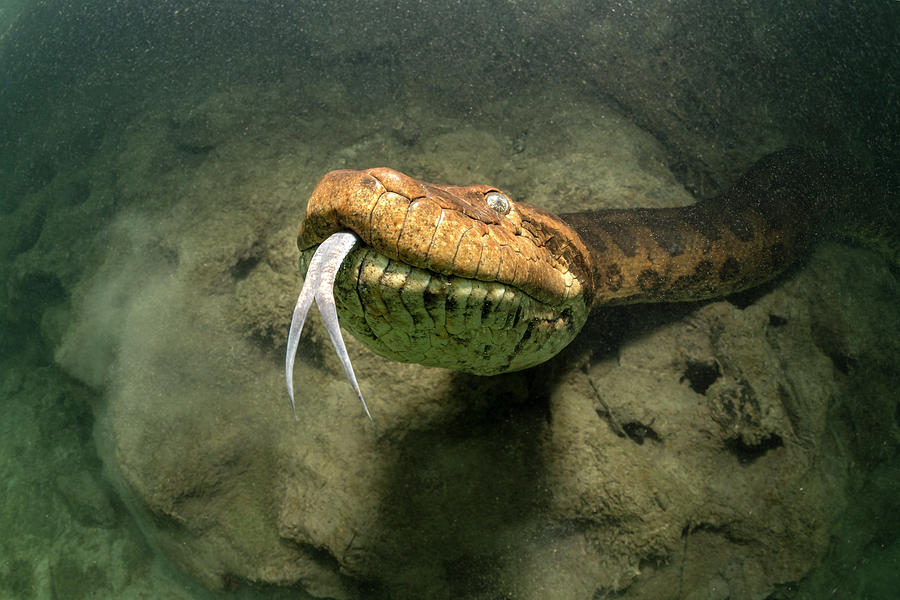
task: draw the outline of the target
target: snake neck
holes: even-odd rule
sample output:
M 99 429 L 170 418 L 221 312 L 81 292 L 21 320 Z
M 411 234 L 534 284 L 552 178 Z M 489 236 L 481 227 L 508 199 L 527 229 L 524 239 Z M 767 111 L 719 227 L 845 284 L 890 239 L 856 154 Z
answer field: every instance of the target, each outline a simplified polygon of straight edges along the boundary
M 827 175 L 819 160 L 800 150 L 787 149 L 761 159 L 730 189 L 722 195 L 686 207 L 657 209 L 601 210 L 560 215 L 562 219 L 579 234 L 591 254 L 592 305 L 701 300 L 726 295 L 755 286 L 780 274 L 807 250 L 824 215 L 829 195 Z

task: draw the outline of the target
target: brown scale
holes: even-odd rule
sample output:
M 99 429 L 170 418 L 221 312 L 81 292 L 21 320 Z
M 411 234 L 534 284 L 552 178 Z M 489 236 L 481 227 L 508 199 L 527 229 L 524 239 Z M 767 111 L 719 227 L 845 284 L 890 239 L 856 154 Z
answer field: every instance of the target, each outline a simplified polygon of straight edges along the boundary
M 825 209 L 827 188 L 824 172 L 817 160 L 802 151 L 789 149 L 768 156 L 758 162 L 725 194 L 684 207 L 652 209 L 601 210 L 560 215 L 580 236 L 591 252 L 593 305 L 696 300 L 722 296 L 758 285 L 782 272 L 808 247 Z

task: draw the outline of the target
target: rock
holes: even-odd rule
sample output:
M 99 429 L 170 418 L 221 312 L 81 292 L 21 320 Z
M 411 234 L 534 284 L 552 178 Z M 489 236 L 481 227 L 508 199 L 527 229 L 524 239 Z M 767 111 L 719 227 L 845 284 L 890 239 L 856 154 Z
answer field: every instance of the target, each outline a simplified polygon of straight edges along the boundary
M 760 597 L 811 572 L 826 551 L 830 526 L 842 508 L 851 448 L 834 436 L 834 407 L 847 404 L 855 367 L 898 360 L 896 310 L 897 280 L 873 254 L 822 244 L 805 266 L 760 291 L 705 305 L 625 307 L 597 314 L 576 342 L 553 361 L 529 371 L 488 378 L 383 361 L 351 339 L 347 346 L 376 422 L 370 424 L 348 386 L 317 317 L 306 327 L 297 371 L 298 419 L 292 419 L 283 384 L 283 339 L 299 284 L 294 245 L 298 190 L 262 183 L 300 178 L 312 184 L 327 168 L 328 156 L 310 157 L 302 178 L 289 164 L 261 161 L 248 179 L 222 183 L 212 172 L 247 171 L 243 153 L 223 154 L 171 194 L 177 201 L 164 217 L 129 213 L 118 218 L 108 256 L 94 276 L 73 289 L 74 307 L 56 359 L 74 376 L 104 391 L 97 427 L 101 458 L 153 545 L 208 587 L 222 589 L 242 580 L 303 587 L 317 597 L 476 598 L 504 595 L 520 598 L 656 598 L 678 589 L 678 597 Z M 422 131 L 422 146 L 433 140 L 463 148 L 466 134 L 497 155 L 501 147 L 483 142 L 489 134 L 474 126 L 455 134 Z M 531 190 L 541 158 L 527 151 L 516 155 L 514 187 Z M 639 144 L 614 160 L 644 174 L 640 159 L 659 155 L 656 148 Z M 888 386 L 872 385 L 868 409 L 893 414 Z M 460 152 L 452 165 L 433 166 L 434 171 L 465 173 L 472 158 Z M 540 178 L 546 191 L 567 180 L 562 166 Z M 370 144 L 389 155 L 402 143 L 387 134 Z M 636 174 L 633 180 L 656 190 L 672 182 Z M 549 148 L 532 132 L 528 147 Z

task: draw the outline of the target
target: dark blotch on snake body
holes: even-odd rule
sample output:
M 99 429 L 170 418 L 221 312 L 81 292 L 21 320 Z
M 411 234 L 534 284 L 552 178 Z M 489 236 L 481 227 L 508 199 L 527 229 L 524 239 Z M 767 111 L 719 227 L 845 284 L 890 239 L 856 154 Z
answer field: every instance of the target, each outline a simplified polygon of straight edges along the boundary
M 740 263 L 735 257 L 729 257 L 724 262 L 719 272 L 719 279 L 722 281 L 727 281 L 736 278 L 740 272 Z
M 656 271 L 652 269 L 645 269 L 639 274 L 637 283 L 640 290 L 645 293 L 651 294 L 660 289 L 664 282 L 663 277 Z
M 611 224 L 606 228 L 606 231 L 616 245 L 626 257 L 632 257 L 637 254 L 639 247 L 635 233 L 635 229 L 629 225 Z
M 746 212 L 734 210 L 725 210 L 722 216 L 722 221 L 735 236 L 742 242 L 750 242 L 754 237 L 754 230 Z
M 606 275 L 606 288 L 612 291 L 618 291 L 622 287 L 624 280 L 624 276 L 620 267 L 618 264 L 612 264 L 607 267 L 605 275 Z

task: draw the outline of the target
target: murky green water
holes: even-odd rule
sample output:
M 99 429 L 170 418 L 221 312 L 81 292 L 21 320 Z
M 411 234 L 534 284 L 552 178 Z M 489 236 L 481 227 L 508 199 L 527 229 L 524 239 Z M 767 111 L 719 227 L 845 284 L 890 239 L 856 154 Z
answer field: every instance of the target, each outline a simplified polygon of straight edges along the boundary
M 0 598 L 307 598 L 893 598 L 899 583 L 900 441 L 897 226 L 900 6 L 895 1 L 751 6 L 740 2 L 543 3 L 539 2 L 98 2 L 9 2 L 0 8 L 0 441 Z M 835 159 L 841 209 L 810 255 L 784 277 L 742 297 L 700 305 L 620 308 L 595 316 L 572 346 L 546 366 L 490 379 L 385 362 L 350 340 L 350 353 L 378 426 L 367 423 L 317 322 L 309 325 L 298 370 L 299 420 L 292 420 L 283 385 L 284 339 L 298 285 L 296 228 L 313 185 L 329 169 L 391 166 L 425 180 L 452 184 L 486 183 L 557 212 L 613 207 L 681 205 L 725 190 L 757 157 L 791 144 L 826 152 Z

